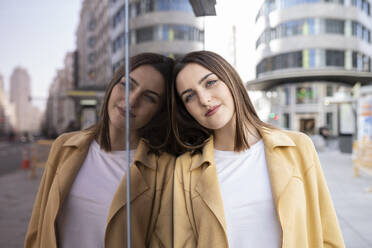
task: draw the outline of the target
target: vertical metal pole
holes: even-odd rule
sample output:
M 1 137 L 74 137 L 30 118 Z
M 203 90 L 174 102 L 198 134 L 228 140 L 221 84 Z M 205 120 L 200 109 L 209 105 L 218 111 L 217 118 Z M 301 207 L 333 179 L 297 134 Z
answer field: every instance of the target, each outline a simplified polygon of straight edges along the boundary
M 125 12 L 125 55 L 124 53 L 125 59 L 125 66 L 126 86 L 125 90 L 126 108 L 126 146 L 127 168 L 126 172 L 127 176 L 127 191 L 126 189 L 127 203 L 127 248 L 131 248 L 131 219 L 130 184 L 131 180 L 130 179 L 130 163 L 131 165 L 130 156 L 130 126 L 129 95 L 130 84 L 129 73 L 130 73 L 129 68 L 130 68 L 129 61 L 129 56 L 130 58 L 129 51 L 129 0 L 125 0 L 125 6 L 124 4 Z

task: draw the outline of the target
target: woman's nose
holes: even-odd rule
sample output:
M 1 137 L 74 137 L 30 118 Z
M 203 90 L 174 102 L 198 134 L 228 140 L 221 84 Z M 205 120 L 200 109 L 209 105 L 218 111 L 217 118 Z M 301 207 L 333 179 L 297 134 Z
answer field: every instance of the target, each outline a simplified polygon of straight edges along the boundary
M 199 100 L 200 104 L 202 104 L 204 106 L 210 105 L 209 104 L 211 100 L 211 96 L 210 93 L 209 93 L 205 91 L 200 91 L 198 95 L 199 95 Z
M 129 106 L 132 108 L 136 106 L 138 102 L 140 96 L 140 92 L 137 90 L 133 90 L 135 91 L 130 92 L 129 99 Z

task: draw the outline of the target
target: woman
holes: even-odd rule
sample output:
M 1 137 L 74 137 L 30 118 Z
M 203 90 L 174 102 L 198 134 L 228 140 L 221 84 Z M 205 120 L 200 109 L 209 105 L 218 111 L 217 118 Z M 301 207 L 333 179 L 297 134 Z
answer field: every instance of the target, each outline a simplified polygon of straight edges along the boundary
M 25 241 L 25 247 L 126 247 L 126 189 L 125 114 L 125 71 L 123 66 L 118 69 L 107 87 L 99 121 L 96 125 L 86 130 L 61 135 L 54 143 L 51 149 L 34 207 Z M 166 153 L 170 129 L 169 117 L 167 119 L 169 92 L 168 83 L 173 65 L 173 59 L 151 53 L 145 53 L 130 58 L 130 94 L 129 98 L 130 120 L 130 144 L 132 163 L 130 168 L 131 180 L 131 226 L 133 247 L 150 247 L 171 246 L 172 238 L 172 190 L 174 158 Z
M 281 247 L 292 248 L 344 247 L 342 235 L 316 152 L 310 139 L 302 133 L 279 130 L 260 120 L 249 98 L 243 83 L 233 67 L 217 54 L 206 51 L 188 53 L 175 64 L 172 88 L 172 124 L 176 138 L 181 148 L 179 152 L 188 151 L 177 158 L 175 169 L 174 184 L 174 247 Z

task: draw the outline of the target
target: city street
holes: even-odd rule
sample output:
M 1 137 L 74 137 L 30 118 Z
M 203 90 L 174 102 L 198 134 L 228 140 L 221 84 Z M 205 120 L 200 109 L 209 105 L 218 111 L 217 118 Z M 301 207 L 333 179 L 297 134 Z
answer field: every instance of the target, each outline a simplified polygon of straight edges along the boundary
M 23 149 L 28 147 L 30 145 L 28 144 L 16 142 L 11 143 L 5 142 L 0 142 L 0 176 L 10 173 L 15 171 L 21 167 L 22 159 L 22 155 Z
M 328 184 L 335 206 L 347 248 L 372 248 L 372 193 L 367 193 L 366 190 L 372 183 L 372 177 L 361 172 L 361 176 L 358 178 L 353 177 L 351 154 L 343 154 L 336 150 L 327 148 L 325 151 L 318 153 L 320 158 Z M 30 179 L 30 171 L 17 169 L 14 172 L 6 174 L 0 175 L 0 247 L 15 248 L 22 247 L 25 233 L 40 179 L 43 170 L 38 170 L 37 179 Z M 1 157 L 2 161 L 5 157 Z

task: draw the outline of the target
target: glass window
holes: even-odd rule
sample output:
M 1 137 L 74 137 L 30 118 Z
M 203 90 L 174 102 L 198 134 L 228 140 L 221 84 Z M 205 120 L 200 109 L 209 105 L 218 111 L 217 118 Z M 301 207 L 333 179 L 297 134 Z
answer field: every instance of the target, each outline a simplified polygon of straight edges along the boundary
M 91 31 L 95 29 L 96 25 L 96 21 L 94 20 L 90 20 L 88 26 L 88 30 Z
M 291 91 L 290 92 L 291 88 L 289 86 L 285 86 L 285 103 L 286 105 L 290 105 L 290 101 L 291 93 L 290 95 Z
M 326 96 L 329 97 L 333 96 L 333 86 L 329 85 L 327 85 L 326 90 Z
M 296 104 L 307 104 L 316 103 L 315 94 L 315 93 L 312 88 L 313 87 L 304 87 L 298 86 L 300 87 L 296 87 Z
M 346 23 L 342 20 L 332 19 L 326 19 L 325 22 L 325 29 L 326 33 L 344 34 L 344 23 Z
M 90 37 L 88 41 L 89 47 L 92 48 L 94 47 L 95 43 L 95 37 Z
M 326 124 L 328 128 L 328 129 L 332 130 L 333 124 L 333 113 L 331 112 L 327 112 L 326 115 Z
M 154 40 L 154 27 L 144 27 L 146 28 L 141 28 L 136 30 L 136 42 L 139 43 L 145 42 L 148 41 Z
M 186 0 L 157 0 L 156 3 L 157 10 L 161 10 L 165 11 L 172 10 L 177 10 L 189 12 L 192 12 L 192 8 L 190 3 Z
M 95 61 L 95 54 L 94 53 L 90 53 L 88 56 L 88 60 L 90 64 L 93 64 Z
M 344 51 L 334 50 L 326 50 L 326 66 L 333 66 L 344 67 L 344 63 L 345 53 Z
M 289 129 L 290 129 L 290 114 L 288 113 L 284 113 L 283 116 L 283 122 L 284 128 Z

